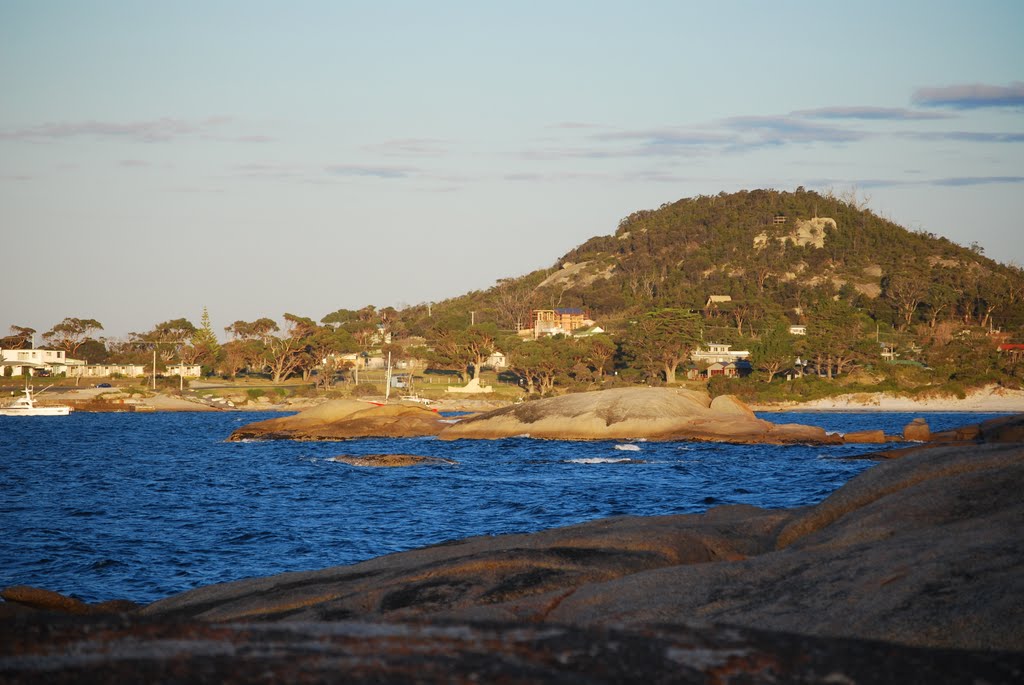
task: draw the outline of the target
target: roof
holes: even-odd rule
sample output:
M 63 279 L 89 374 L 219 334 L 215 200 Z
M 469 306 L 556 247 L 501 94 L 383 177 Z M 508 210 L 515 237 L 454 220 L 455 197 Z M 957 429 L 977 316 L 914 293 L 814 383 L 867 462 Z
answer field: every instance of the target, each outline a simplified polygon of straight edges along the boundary
M 585 314 L 585 310 L 581 308 L 557 308 L 552 310 L 559 314 L 577 314 L 581 315 Z

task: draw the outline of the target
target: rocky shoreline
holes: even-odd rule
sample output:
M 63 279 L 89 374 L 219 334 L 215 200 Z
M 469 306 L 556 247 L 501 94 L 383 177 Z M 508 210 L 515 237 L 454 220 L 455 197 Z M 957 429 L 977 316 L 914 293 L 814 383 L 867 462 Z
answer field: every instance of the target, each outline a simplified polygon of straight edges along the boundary
M 7 588 L 0 611 L 0 682 L 109 682 L 132 675 L 154 682 L 219 682 L 260 677 L 291 682 L 467 682 L 498 679 L 508 682 L 599 682 L 634 680 L 649 682 L 1020 682 L 1024 670 L 1024 548 L 1019 541 L 1024 512 L 1024 417 L 1011 417 L 996 429 L 976 430 L 970 444 L 932 446 L 880 464 L 859 475 L 816 506 L 785 510 L 725 505 L 699 515 L 612 518 L 530 534 L 472 538 L 391 555 L 348 566 L 243 580 L 200 588 L 138 608 L 126 602 L 91 605 L 33 588 Z

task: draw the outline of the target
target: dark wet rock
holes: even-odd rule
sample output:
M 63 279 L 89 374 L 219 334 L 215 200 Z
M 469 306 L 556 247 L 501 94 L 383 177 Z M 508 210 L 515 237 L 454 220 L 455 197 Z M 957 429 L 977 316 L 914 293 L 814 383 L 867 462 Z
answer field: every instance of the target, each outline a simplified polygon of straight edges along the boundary
M 392 467 L 404 467 L 420 465 L 456 465 L 457 461 L 444 458 L 403 454 L 373 454 L 369 455 L 340 455 L 329 458 L 328 461 L 344 463 L 352 466 L 385 468 Z
M 1019 682 L 1024 669 L 1024 656 L 1018 653 L 924 649 L 859 640 L 826 639 L 704 624 L 647 627 L 589 627 L 525 624 L 331 622 L 269 624 L 166 622 L 137 618 L 45 621 L 32 617 L 0 624 L 0 682 L 9 683 L 143 682 L 148 683 L 507 683 L 511 684 L 690 683 L 926 683 L 957 682 L 999 685 Z
M 739 400 L 733 397 L 717 397 L 713 402 L 705 392 L 668 388 L 620 388 L 609 390 L 572 394 L 514 405 L 464 419 L 442 431 L 438 437 L 445 440 L 466 439 L 494 439 L 527 435 L 534 438 L 573 440 L 626 440 L 630 439 L 711 441 L 741 443 L 808 443 L 825 444 L 841 442 L 841 437 L 828 435 L 822 428 L 789 424 L 780 425 L 759 419 Z
M 1024 413 L 987 420 L 981 423 L 978 427 L 979 439 L 984 442 L 993 443 L 1024 443 Z
M 335 400 L 317 406 L 292 416 L 280 417 L 249 424 L 234 431 L 228 441 L 289 439 L 294 440 L 337 440 L 365 437 L 415 437 L 435 435 L 448 424 L 441 423 L 439 414 L 423 407 L 406 405 L 380 405 L 354 400 Z

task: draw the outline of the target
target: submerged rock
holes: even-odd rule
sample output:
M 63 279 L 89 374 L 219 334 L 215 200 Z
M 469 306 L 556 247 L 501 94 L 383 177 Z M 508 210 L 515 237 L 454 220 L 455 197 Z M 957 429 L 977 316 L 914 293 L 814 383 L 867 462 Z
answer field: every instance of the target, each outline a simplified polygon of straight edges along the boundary
M 404 467 L 418 465 L 454 465 L 458 463 L 454 460 L 436 457 L 420 456 L 404 454 L 372 454 L 368 455 L 340 455 L 329 458 L 328 461 L 338 462 L 359 467 Z
M 656 440 L 697 440 L 742 443 L 839 443 L 841 437 L 829 435 L 821 428 L 794 424 L 775 424 L 757 418 L 749 408 L 735 397 L 717 397 L 714 401 L 704 392 L 667 388 L 625 388 L 565 395 L 506 407 L 462 420 L 441 432 L 439 436 L 443 440 L 507 438 L 525 435 L 534 438 L 572 440 L 617 440 L 642 438 Z
M 289 439 L 294 440 L 335 440 L 365 437 L 415 437 L 436 435 L 447 424 L 441 423 L 439 413 L 419 406 L 401 405 L 379 405 L 353 400 L 334 400 L 303 411 L 296 415 L 276 418 L 249 424 L 234 431 L 228 441 Z

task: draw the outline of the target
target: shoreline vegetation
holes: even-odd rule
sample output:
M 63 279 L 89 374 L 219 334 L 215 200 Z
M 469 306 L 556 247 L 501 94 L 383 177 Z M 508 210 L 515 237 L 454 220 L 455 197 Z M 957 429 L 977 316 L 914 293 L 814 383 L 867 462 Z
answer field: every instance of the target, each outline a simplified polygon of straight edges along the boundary
M 340 397 L 325 394 L 307 395 L 295 392 L 295 385 L 253 390 L 229 388 L 213 383 L 193 383 L 193 387 L 183 392 L 165 388 L 155 393 L 149 389 L 128 386 L 108 388 L 52 386 L 39 397 L 40 403 L 69 403 L 78 411 L 300 411 Z M 797 400 L 761 401 L 744 399 L 745 403 L 756 412 L 976 412 L 1024 413 L 1024 390 L 990 385 L 968 391 L 962 397 L 952 394 L 924 394 L 912 395 L 893 392 L 852 392 L 804 401 Z M 511 405 L 520 400 L 500 396 L 439 397 L 428 406 L 441 411 L 485 411 Z M 0 396 L 16 393 L 13 385 L 0 390 Z M 383 396 L 367 395 L 363 400 L 383 402 Z M 394 404 L 402 403 L 400 398 L 391 398 Z

